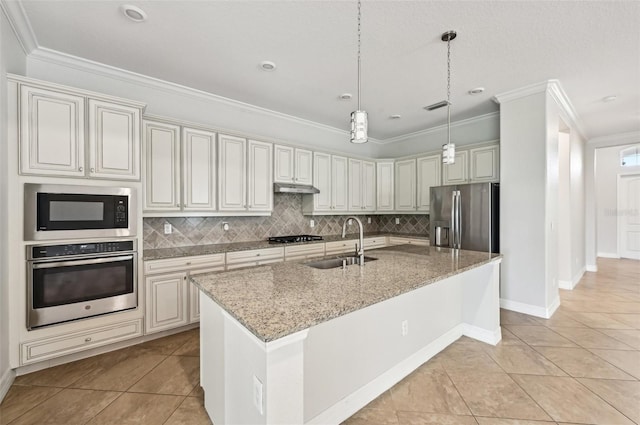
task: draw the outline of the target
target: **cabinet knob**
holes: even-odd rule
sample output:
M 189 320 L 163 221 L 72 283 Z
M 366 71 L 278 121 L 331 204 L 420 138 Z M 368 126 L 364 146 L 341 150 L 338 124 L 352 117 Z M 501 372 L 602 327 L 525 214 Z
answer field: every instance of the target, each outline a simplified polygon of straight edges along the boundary
M 95 168 L 92 167 L 90 170 L 90 172 L 93 172 L 91 173 L 95 172 Z
M 92 341 L 92 338 L 91 337 L 87 337 L 83 340 L 86 342 L 87 342 L 87 343 Z
M 180 203 L 178 203 L 177 202 L 176 207 L 180 207 Z
M 259 257 L 260 255 L 260 253 L 258 253 L 255 255 Z
M 190 262 L 186 262 L 186 265 L 190 265 L 193 264 L 189 261 Z
M 78 169 L 81 173 L 83 171 L 83 167 L 79 167 L 79 169 Z

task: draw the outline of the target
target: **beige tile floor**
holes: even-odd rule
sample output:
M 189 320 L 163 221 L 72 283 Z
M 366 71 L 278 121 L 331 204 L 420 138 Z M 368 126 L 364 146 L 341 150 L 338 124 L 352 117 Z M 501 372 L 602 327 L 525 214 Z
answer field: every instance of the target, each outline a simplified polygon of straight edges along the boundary
M 344 425 L 453 425 L 460 424 L 493 425 L 592 424 L 640 424 L 640 262 L 627 260 L 599 260 L 599 273 L 587 273 L 574 291 L 561 291 L 562 305 L 551 319 L 547 320 L 502 310 L 503 341 L 495 347 L 463 337 L 346 421 Z M 198 330 L 192 330 L 132 347 L 18 377 L 0 406 L 0 424 L 105 424 L 194 425 L 211 423 L 202 405 L 203 393 L 198 384 L 199 364 Z

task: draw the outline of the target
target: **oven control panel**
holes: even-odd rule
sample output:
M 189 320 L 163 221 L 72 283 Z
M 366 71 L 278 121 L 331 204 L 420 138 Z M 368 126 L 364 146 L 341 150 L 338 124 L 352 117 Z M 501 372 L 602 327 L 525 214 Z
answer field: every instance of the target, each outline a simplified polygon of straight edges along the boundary
M 50 245 L 32 246 L 29 253 L 31 259 L 82 255 L 93 254 L 116 253 L 121 252 L 134 251 L 134 240 L 127 240 L 125 241 L 112 241 L 100 242 L 82 243 L 58 245 Z

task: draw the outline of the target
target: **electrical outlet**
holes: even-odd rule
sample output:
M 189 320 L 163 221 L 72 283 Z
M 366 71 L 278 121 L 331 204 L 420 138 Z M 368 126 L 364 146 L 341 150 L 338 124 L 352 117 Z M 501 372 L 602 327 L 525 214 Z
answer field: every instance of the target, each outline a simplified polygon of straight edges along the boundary
M 263 384 L 254 374 L 253 379 L 253 399 L 254 405 L 260 414 L 260 415 L 264 415 L 263 406 Z
M 227 222 L 223 222 L 222 224 L 223 228 L 224 231 L 228 231 L 229 229 L 229 224 Z
M 312 219 L 310 219 L 309 224 L 310 227 L 313 228 L 315 227 L 315 221 Z
M 164 234 L 171 234 L 172 232 L 172 225 L 169 223 L 165 223 L 164 226 Z
M 372 222 L 372 221 L 371 217 L 368 217 L 367 220 L 368 224 L 371 224 Z
M 409 320 L 403 320 L 401 323 L 401 334 L 403 337 L 408 335 L 409 330 L 408 321 Z
M 395 224 L 398 225 L 400 224 L 400 218 L 395 218 Z

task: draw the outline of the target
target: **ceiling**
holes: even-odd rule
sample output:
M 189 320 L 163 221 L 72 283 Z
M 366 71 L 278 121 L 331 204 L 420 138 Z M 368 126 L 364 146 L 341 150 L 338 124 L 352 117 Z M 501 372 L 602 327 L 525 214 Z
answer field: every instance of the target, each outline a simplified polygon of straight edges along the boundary
M 459 35 L 452 43 L 452 122 L 498 111 L 491 96 L 550 79 L 559 79 L 583 124 L 585 136 L 590 138 L 640 130 L 640 1 L 384 1 L 362 0 L 362 108 L 369 113 L 370 137 L 384 140 L 446 123 L 446 107 L 430 113 L 422 107 L 446 99 L 446 44 L 439 39 L 444 31 L 455 29 Z M 44 47 L 343 129 L 349 129 L 349 113 L 356 108 L 356 25 L 357 1 L 242 1 L 129 1 L 147 12 L 147 22 L 135 23 L 124 17 L 119 7 L 127 1 L 43 1 L 25 0 L 21 1 L 39 47 Z M 261 71 L 258 64 L 265 59 L 277 63 L 274 72 Z M 485 87 L 485 93 L 471 97 L 467 91 L 478 86 Z M 337 99 L 344 91 L 355 95 L 349 102 Z M 604 96 L 617 95 L 614 102 L 603 102 Z M 401 114 L 401 119 L 390 119 L 391 114 Z

